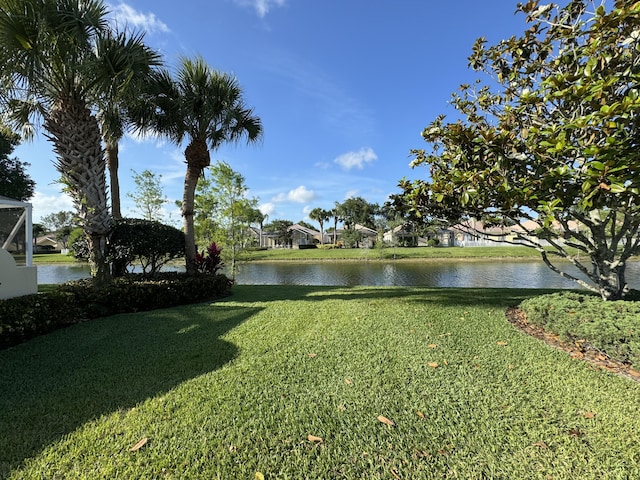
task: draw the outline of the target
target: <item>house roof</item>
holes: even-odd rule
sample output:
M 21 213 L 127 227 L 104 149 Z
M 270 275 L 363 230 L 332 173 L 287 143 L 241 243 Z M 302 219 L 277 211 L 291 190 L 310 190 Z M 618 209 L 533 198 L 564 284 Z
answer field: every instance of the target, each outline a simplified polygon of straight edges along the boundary
M 295 230 L 311 236 L 319 236 L 320 232 L 303 226 L 298 224 L 295 224 L 288 227 L 288 230 Z

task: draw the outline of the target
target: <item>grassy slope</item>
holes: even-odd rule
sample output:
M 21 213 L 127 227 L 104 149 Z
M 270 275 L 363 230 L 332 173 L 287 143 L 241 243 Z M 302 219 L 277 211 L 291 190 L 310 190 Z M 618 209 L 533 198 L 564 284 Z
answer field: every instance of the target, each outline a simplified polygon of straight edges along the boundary
M 504 318 L 504 308 L 540 291 L 507 290 L 237 286 L 233 296 L 221 302 L 99 319 L 42 337 L 0 353 L 0 475 L 12 478 L 254 478 L 256 471 L 273 478 L 639 478 L 640 450 L 638 446 L 640 385 L 593 369 L 515 330 Z M 149 442 L 136 453 L 128 449 L 145 436 Z M 375 419 L 381 414 L 397 424 L 391 428 Z M 309 434 L 324 438 L 320 444 L 308 441 Z
M 467 259 L 472 258 L 540 258 L 539 253 L 531 248 L 523 247 L 483 247 L 465 248 L 461 247 L 431 248 L 424 247 L 416 248 L 400 247 L 396 248 L 372 249 L 326 249 L 322 248 L 305 250 L 291 249 L 278 249 L 247 251 L 242 253 L 242 259 L 250 261 L 262 260 L 266 261 L 279 260 L 383 260 L 393 259 L 400 260 L 406 259 L 411 260 L 453 258 Z
M 436 248 L 413 248 L 399 247 L 397 248 L 371 249 L 326 249 L 322 248 L 305 250 L 293 249 L 278 249 L 247 251 L 241 253 L 241 260 L 248 261 L 303 260 L 382 260 L 393 259 L 400 260 L 407 259 L 412 260 L 450 258 L 539 258 L 539 253 L 528 247 L 482 247 L 466 248 L 458 247 Z M 55 254 L 34 254 L 34 264 L 73 263 L 73 258 L 67 255 Z

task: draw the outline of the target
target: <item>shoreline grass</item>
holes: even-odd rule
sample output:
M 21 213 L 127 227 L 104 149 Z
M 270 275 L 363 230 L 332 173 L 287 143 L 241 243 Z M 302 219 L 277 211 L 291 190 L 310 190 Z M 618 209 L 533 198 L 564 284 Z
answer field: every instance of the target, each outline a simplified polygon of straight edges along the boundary
M 267 479 L 286 478 L 638 478 L 640 462 L 636 433 L 640 428 L 636 407 L 640 399 L 640 385 L 605 372 L 597 371 L 515 329 L 505 318 L 505 308 L 546 291 L 536 290 L 273 286 L 234 286 L 234 295 L 222 301 L 99 319 L 52 333 L 0 353 L 0 478 L 255 478 L 259 472 Z M 129 451 L 143 437 L 148 442 L 136 452 Z M 379 422 L 378 415 L 394 421 L 395 427 Z

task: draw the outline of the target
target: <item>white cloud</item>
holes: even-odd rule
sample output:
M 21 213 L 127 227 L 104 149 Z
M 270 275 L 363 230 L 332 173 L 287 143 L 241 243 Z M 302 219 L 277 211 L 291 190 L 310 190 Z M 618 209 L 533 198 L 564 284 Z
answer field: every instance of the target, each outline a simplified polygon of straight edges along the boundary
M 33 196 L 29 201 L 33 207 L 33 212 L 34 222 L 38 223 L 42 217 L 61 211 L 76 211 L 71 198 L 62 192 L 57 195 L 46 195 L 40 192 L 36 191 Z
M 346 200 L 350 198 L 354 198 L 357 196 L 358 192 L 358 190 L 350 190 L 346 192 L 345 195 L 344 199 Z
M 287 196 L 288 200 L 298 203 L 306 203 L 316 198 L 315 192 L 311 190 L 307 190 L 305 186 L 300 186 L 295 189 L 290 191 Z
M 304 186 L 300 186 L 290 191 L 286 194 L 281 192 L 270 200 L 274 203 L 282 203 L 288 201 L 298 203 L 306 203 L 316 198 L 316 194 L 313 190 L 309 190 Z
M 275 203 L 281 203 L 286 201 L 287 199 L 287 195 L 283 193 L 280 193 L 272 198 L 272 202 Z
M 276 207 L 274 203 L 268 202 L 267 203 L 261 204 L 259 207 L 260 212 L 265 215 L 270 216 L 276 211 Z
M 246 6 L 253 7 L 260 18 L 264 18 L 269 11 L 273 7 L 280 7 L 285 6 L 286 0 L 235 0 L 235 3 L 241 6 Z
M 117 5 L 109 5 L 112 19 L 120 26 L 131 26 L 151 34 L 156 32 L 167 33 L 170 31 L 167 25 L 159 19 L 152 13 L 141 13 L 125 3 L 120 3 Z
M 341 155 L 334 160 L 334 162 L 341 166 L 343 169 L 348 170 L 355 168 L 362 170 L 366 164 L 372 163 L 378 158 L 374 151 L 370 148 L 362 148 L 356 152 L 349 152 Z

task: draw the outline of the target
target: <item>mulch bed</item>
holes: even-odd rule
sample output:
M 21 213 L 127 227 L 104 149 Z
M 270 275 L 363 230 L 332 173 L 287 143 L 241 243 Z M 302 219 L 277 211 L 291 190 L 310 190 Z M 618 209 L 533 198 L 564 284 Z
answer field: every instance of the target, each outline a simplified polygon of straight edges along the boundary
M 604 370 L 620 375 L 640 383 L 640 371 L 634 369 L 628 364 L 612 359 L 603 352 L 599 350 L 585 341 L 571 342 L 565 342 L 560 339 L 558 335 L 546 331 L 541 327 L 535 325 L 528 322 L 525 313 L 517 307 L 510 307 L 506 313 L 506 317 L 514 326 L 528 334 L 543 341 L 549 345 L 566 352 L 573 358 L 587 362 L 595 369 Z

